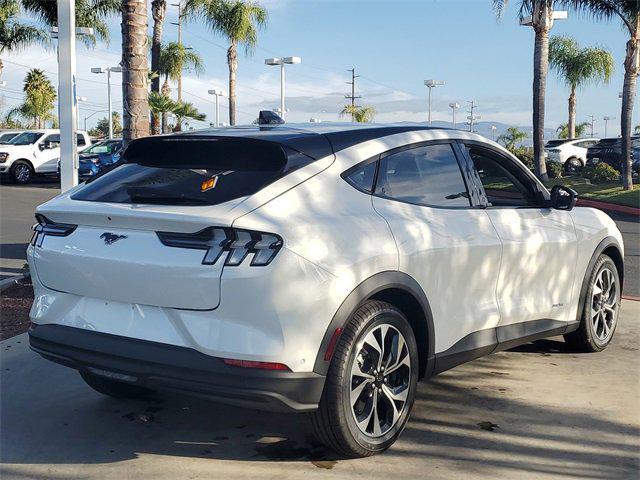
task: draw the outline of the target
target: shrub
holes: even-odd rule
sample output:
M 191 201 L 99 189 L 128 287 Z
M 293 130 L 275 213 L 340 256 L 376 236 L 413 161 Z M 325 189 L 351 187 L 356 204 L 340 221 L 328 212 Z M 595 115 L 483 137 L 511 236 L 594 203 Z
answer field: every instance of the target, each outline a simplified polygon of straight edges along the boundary
M 593 166 L 586 166 L 582 172 L 582 176 L 588 179 L 593 183 L 603 183 L 618 180 L 620 173 L 616 169 L 605 163 L 601 162 Z
M 526 147 L 518 147 L 511 149 L 511 153 L 513 153 L 525 166 L 531 170 L 533 170 L 534 166 L 534 162 L 533 149 Z
M 562 175 L 563 170 L 563 166 L 560 163 L 556 162 L 547 161 L 546 164 L 547 173 L 549 178 L 560 178 Z

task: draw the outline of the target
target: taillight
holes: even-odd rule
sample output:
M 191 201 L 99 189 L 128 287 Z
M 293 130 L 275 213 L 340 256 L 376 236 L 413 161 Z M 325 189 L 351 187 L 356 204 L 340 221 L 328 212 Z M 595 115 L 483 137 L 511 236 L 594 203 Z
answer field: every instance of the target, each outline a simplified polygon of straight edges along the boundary
M 201 264 L 208 265 L 213 265 L 226 253 L 225 266 L 239 266 L 251 254 L 250 266 L 266 266 L 273 260 L 282 246 L 282 240 L 278 235 L 247 230 L 217 227 L 209 227 L 194 233 L 166 232 L 156 232 L 160 240 L 164 245 L 172 247 L 206 250 Z
M 50 220 L 41 214 L 35 214 L 35 216 L 37 223 L 33 225 L 32 229 L 34 232 L 30 244 L 41 248 L 44 237 L 48 235 L 50 236 L 65 237 L 71 234 L 77 227 L 77 225 L 69 224 L 57 223 Z

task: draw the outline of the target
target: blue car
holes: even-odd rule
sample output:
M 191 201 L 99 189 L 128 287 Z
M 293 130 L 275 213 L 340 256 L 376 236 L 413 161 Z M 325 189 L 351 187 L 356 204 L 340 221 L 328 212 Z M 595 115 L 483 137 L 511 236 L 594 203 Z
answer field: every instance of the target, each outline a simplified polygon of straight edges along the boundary
M 78 171 L 78 176 L 79 180 L 84 181 L 94 176 L 103 169 L 120 160 L 120 153 L 123 143 L 121 139 L 112 139 L 99 142 L 94 144 L 79 154 Z M 58 175 L 60 172 L 60 165 L 58 160 Z

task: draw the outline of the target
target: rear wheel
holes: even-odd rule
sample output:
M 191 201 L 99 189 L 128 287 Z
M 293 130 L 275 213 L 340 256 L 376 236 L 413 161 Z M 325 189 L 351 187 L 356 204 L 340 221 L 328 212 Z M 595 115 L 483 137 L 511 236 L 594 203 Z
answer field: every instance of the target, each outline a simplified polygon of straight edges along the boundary
M 581 171 L 583 167 L 582 163 L 578 158 L 572 157 L 565 162 L 564 167 L 565 174 L 570 175 L 576 175 Z
M 589 285 L 583 308 L 583 314 L 578 329 L 564 336 L 566 342 L 575 350 L 583 352 L 597 352 L 603 350 L 610 342 L 614 334 L 618 318 L 621 293 L 619 275 L 616 265 L 610 257 L 603 254 L 598 257 L 589 280 Z
M 33 169 L 29 163 L 23 160 L 19 160 L 14 162 L 10 169 L 11 178 L 15 183 L 24 184 L 29 183 L 33 176 Z
M 143 399 L 151 397 L 154 393 L 154 391 L 140 386 L 126 383 L 98 376 L 88 372 L 81 372 L 80 374 L 85 382 L 93 389 L 101 394 L 117 398 L 128 399 Z
M 379 301 L 369 301 L 358 309 L 343 332 L 335 350 L 318 411 L 311 415 L 312 424 L 317 437 L 326 446 L 342 454 L 353 457 L 363 457 L 384 451 L 394 443 L 404 428 L 413 405 L 418 377 L 418 353 L 413 331 L 405 316 L 392 305 Z

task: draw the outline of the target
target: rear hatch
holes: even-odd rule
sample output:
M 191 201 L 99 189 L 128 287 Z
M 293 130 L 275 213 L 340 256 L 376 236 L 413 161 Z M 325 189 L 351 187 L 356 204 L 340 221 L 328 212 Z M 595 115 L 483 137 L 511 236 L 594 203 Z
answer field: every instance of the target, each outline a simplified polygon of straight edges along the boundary
M 60 196 L 38 208 L 38 221 L 32 247 L 34 269 L 41 282 L 50 289 L 77 295 L 129 303 L 174 308 L 204 310 L 216 308 L 220 300 L 220 281 L 227 251 L 230 259 L 235 240 L 244 238 L 245 232 L 236 233 L 231 227 L 234 220 L 246 212 L 241 207 L 251 196 L 294 170 L 312 162 L 311 158 L 276 143 L 242 138 L 190 138 L 186 142 L 179 136 L 133 141 L 123 156 L 123 163 L 68 193 Z M 257 237 L 252 232 L 248 237 L 256 248 L 271 248 L 280 240 L 272 236 Z M 225 253 L 217 249 L 226 244 Z

